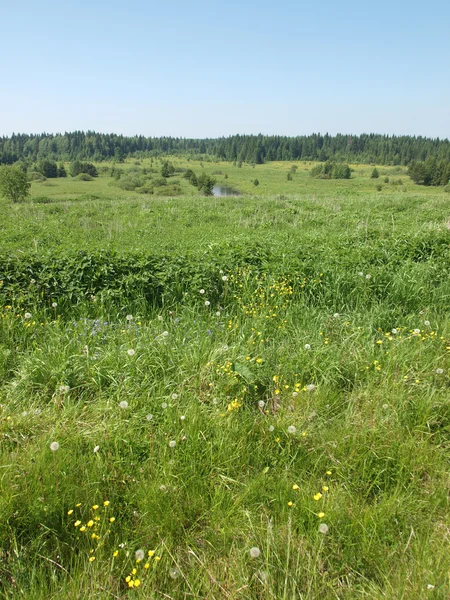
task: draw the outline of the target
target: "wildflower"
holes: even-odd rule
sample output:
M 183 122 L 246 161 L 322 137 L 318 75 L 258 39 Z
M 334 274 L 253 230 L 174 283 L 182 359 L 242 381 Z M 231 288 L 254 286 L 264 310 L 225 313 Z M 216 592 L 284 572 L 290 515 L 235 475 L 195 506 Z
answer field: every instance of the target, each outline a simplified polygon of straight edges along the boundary
M 428 590 L 431 590 L 435 588 L 436 587 L 432 584 L 428 584 L 427 587 Z
M 168 331 L 164 331 L 161 335 L 165 338 L 169 336 L 169 332 Z
M 113 553 L 113 557 L 117 557 L 119 553 L 118 549 L 117 551 L 116 549 Z
M 155 556 L 154 559 L 156 561 L 160 561 L 161 559 L 161 557 L 159 556 Z
M 98 453 L 98 452 L 100 448 L 100 447 L 98 444 L 97 446 L 95 446 L 93 451 L 95 452 L 93 453 Z
M 140 549 L 138 549 L 135 553 L 135 557 L 137 562 L 139 562 L 143 560 L 145 556 L 145 554 L 144 550 Z
M 323 534 L 327 534 L 329 529 L 327 525 L 325 523 L 321 523 L 318 528 L 319 532 Z
M 333 317 L 337 319 L 338 318 L 340 317 L 340 314 L 338 313 L 334 313 Z
M 96 559 L 96 557 L 95 556 L 91 556 L 89 559 L 89 563 L 90 561 L 91 563 L 95 561 Z
M 322 490 L 325 492 L 328 492 L 329 490 L 328 486 L 323 486 Z
M 129 314 L 127 315 L 126 316 L 126 320 L 129 322 L 133 320 L 133 315 Z
M 292 507 L 293 506 L 293 502 L 291 501 L 289 501 L 288 504 L 289 507 Z
M 149 569 L 150 567 L 150 562 L 149 564 L 148 562 L 144 564 L 144 569 Z
M 176 442 L 175 440 L 171 440 L 169 443 L 169 447 L 172 448 L 174 448 L 176 446 Z
M 104 507 L 105 506 L 106 507 L 110 505 L 110 501 L 106 500 L 103 502 Z
M 93 520 L 89 520 L 87 524 L 88 527 L 92 527 L 94 525 L 94 521 Z
M 226 275 L 224 275 L 223 274 L 222 279 L 224 282 L 228 280 L 226 279 L 228 279 Z
M 430 326 L 430 321 L 426 320 L 425 319 L 424 324 L 427 328 L 428 327 Z
M 299 486 L 296 484 L 295 483 L 292 487 L 293 490 L 299 490 Z
M 362 277 L 363 275 L 364 277 L 364 273 L 361 271 L 357 273 L 359 274 L 358 275 Z
M 56 308 L 58 306 L 57 302 L 53 302 L 51 306 L 53 307 L 51 308 Z
M 178 398 L 178 394 L 174 393 L 172 395 L 172 400 L 176 400 Z
M 86 531 L 86 526 L 82 526 L 81 528 L 80 526 L 80 531 L 82 532 Z
M 371 277 L 371 275 L 370 274 L 366 274 L 366 276 L 365 276 L 368 281 Z
M 315 501 L 319 501 L 322 497 L 322 495 L 319 491 L 318 493 L 316 493 L 313 497 Z
M 292 397 L 295 398 L 298 396 L 298 392 L 294 391 L 292 394 Z
M 217 317 L 220 317 L 221 314 L 220 311 L 218 311 L 215 313 Z
M 169 574 L 172 579 L 174 579 L 178 578 L 180 573 L 179 572 L 177 568 L 173 568 L 169 570 Z
M 139 579 L 135 579 L 134 582 L 134 587 L 139 587 L 141 585 L 141 581 Z
M 128 348 L 127 353 L 130 356 L 134 356 L 135 352 L 135 350 L 133 349 L 129 349 Z
M 314 391 L 316 388 L 317 387 L 313 384 L 308 384 L 306 387 L 307 391 L 310 392 Z
M 180 420 L 184 421 L 186 419 L 185 415 L 181 415 L 180 418 Z
M 70 515 L 74 512 L 73 509 L 71 509 L 66 513 L 69 515 Z
M 252 547 L 249 552 L 250 552 L 250 556 L 253 558 L 258 558 L 260 555 L 260 549 L 257 547 Z
M 147 553 L 150 558 L 154 556 L 155 552 L 154 550 L 149 550 L 148 553 Z
M 268 429 L 269 429 L 269 432 L 273 432 L 275 428 L 274 427 L 273 425 L 270 425 Z
M 305 343 L 304 349 L 308 351 L 309 350 L 311 349 L 311 345 L 307 343 L 306 345 Z
M 59 387 L 59 391 L 62 393 L 68 393 L 70 391 L 70 387 L 67 385 L 62 385 Z
M 110 523 L 113 523 L 115 521 L 115 517 L 110 517 L 109 519 Z
M 320 518 L 322 518 L 326 515 L 325 514 L 324 512 L 320 512 L 316 515 Z
M 327 469 L 326 474 L 330 476 L 331 474 L 332 476 L 332 471 L 328 470 Z
M 265 406 L 265 402 L 263 400 L 259 400 L 261 401 L 258 401 L 258 405 L 261 409 L 262 408 Z
M 442 368 L 437 368 L 436 370 L 436 374 L 440 375 L 444 373 L 442 372 L 444 372 Z
M 79 520 L 77 520 L 74 524 L 75 527 L 79 527 L 77 526 L 81 525 L 81 521 Z
M 122 401 L 119 403 L 119 407 L 125 410 L 128 408 L 128 402 L 126 401 Z
M 28 312 L 27 311 L 24 315 L 25 320 L 26 319 L 30 319 L 32 318 L 32 314 Z
M 200 289 L 200 292 L 199 293 L 203 295 L 204 293 L 205 295 L 205 290 L 204 289 Z
M 93 510 L 97 510 L 99 507 L 99 505 L 93 505 L 92 508 Z
M 261 358 L 257 358 L 256 361 L 259 365 L 260 364 L 263 362 L 263 359 Z
M 166 402 L 163 402 L 161 405 L 162 408 L 165 409 L 166 409 L 168 405 L 167 404 Z
M 289 434 L 295 434 L 296 432 L 296 427 L 292 425 L 290 426 L 289 426 L 287 430 Z
M 205 302 L 205 306 L 207 307 L 210 306 L 210 301 L 206 300 Z
M 50 446 L 51 451 L 56 452 L 59 448 L 60 446 L 58 442 L 55 441 L 51 443 Z
M 147 414 L 146 418 L 149 422 L 150 421 L 153 419 L 153 415 L 151 414 Z
M 416 328 L 415 330 L 414 328 L 414 334 L 418 335 L 419 333 L 420 335 L 420 329 Z

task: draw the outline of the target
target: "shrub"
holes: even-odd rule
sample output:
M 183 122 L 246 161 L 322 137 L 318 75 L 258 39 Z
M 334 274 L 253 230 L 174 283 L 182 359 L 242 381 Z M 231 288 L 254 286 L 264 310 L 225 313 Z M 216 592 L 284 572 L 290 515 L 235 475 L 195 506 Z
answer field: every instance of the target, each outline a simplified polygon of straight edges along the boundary
M 93 177 L 87 173 L 81 172 L 77 177 L 78 180 L 83 181 L 93 181 Z
M 46 177 L 41 173 L 36 171 L 32 171 L 28 173 L 27 178 L 28 176 L 28 181 L 45 181 L 46 179 Z

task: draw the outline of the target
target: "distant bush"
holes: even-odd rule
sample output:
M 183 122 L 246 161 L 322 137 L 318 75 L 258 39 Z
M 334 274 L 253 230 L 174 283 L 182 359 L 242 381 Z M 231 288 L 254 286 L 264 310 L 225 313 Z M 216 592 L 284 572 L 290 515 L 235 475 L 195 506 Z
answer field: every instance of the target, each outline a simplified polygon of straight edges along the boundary
M 41 173 L 36 171 L 32 171 L 27 174 L 28 181 L 45 181 L 46 179 L 46 177 Z
M 376 187 L 377 191 L 380 191 L 378 192 L 382 191 L 382 185 L 380 184 L 379 183 Z
M 55 201 L 46 196 L 38 196 L 33 198 L 32 197 L 32 201 L 37 204 L 48 204 L 53 202 Z
M 450 193 L 450 184 L 447 185 L 443 188 L 445 192 Z
M 153 194 L 159 196 L 175 196 L 180 194 L 181 192 L 181 187 L 178 185 L 165 185 L 167 186 L 162 186 L 158 187 L 153 190 Z
M 83 181 L 93 181 L 93 177 L 87 173 L 83 173 L 82 171 L 77 177 L 78 180 Z
M 390 180 L 389 177 L 385 177 L 384 179 L 384 183 L 389 183 Z
M 155 178 L 152 182 L 153 186 L 155 187 L 159 187 L 166 186 L 167 184 L 167 180 L 163 177 L 159 178 Z
M 143 186 L 144 182 L 139 176 L 135 175 L 127 175 L 129 176 L 124 176 L 117 182 L 117 186 L 122 189 L 128 191 L 133 191 L 137 188 Z
M 38 162 L 36 166 L 36 170 L 38 171 L 47 178 L 56 178 L 58 175 L 58 166 L 56 162 L 48 159 L 43 159 Z
M 257 179 L 256 179 L 253 181 L 253 185 L 256 186 L 260 185 L 259 184 L 259 180 Z
M 379 177 L 379 172 L 377 168 L 375 167 L 372 172 L 371 174 L 371 178 L 374 179 L 380 178 Z
M 315 178 L 332 179 L 350 179 L 351 174 L 351 170 L 348 164 L 344 163 L 335 163 L 328 161 L 324 163 L 316 165 L 310 172 L 310 175 Z
M 60 163 L 57 170 L 57 176 L 60 177 L 67 177 L 67 173 L 65 167 L 63 163 Z
M 97 177 L 98 173 L 96 167 L 91 163 L 76 161 L 71 163 L 70 170 L 70 174 L 75 177 L 82 173 L 88 174 L 92 177 Z

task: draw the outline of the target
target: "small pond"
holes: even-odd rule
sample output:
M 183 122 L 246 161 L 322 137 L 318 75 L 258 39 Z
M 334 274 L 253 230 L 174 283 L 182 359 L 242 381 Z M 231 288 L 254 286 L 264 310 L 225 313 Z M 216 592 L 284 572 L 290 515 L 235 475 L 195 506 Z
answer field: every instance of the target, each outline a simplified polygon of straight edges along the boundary
M 229 186 L 225 186 L 217 185 L 213 187 L 213 194 L 215 197 L 232 196 L 240 196 L 241 194 L 239 191 Z

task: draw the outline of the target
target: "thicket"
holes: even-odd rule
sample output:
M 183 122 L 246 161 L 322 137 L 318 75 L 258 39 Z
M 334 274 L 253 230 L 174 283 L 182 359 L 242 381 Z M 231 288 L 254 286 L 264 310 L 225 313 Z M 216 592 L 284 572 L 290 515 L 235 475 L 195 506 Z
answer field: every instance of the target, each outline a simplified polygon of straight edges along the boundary
M 311 177 L 317 178 L 332 179 L 350 179 L 351 174 L 351 170 L 348 164 L 340 163 L 334 163 L 330 161 L 325 162 L 327 163 L 316 165 L 310 172 Z M 289 178 L 290 172 L 288 175 L 288 180 Z M 292 174 L 291 177 L 292 180 Z
M 450 160 L 443 160 L 437 161 L 434 157 L 430 157 L 426 161 L 414 162 L 409 165 L 408 174 L 415 183 L 427 186 L 447 186 L 450 182 Z

